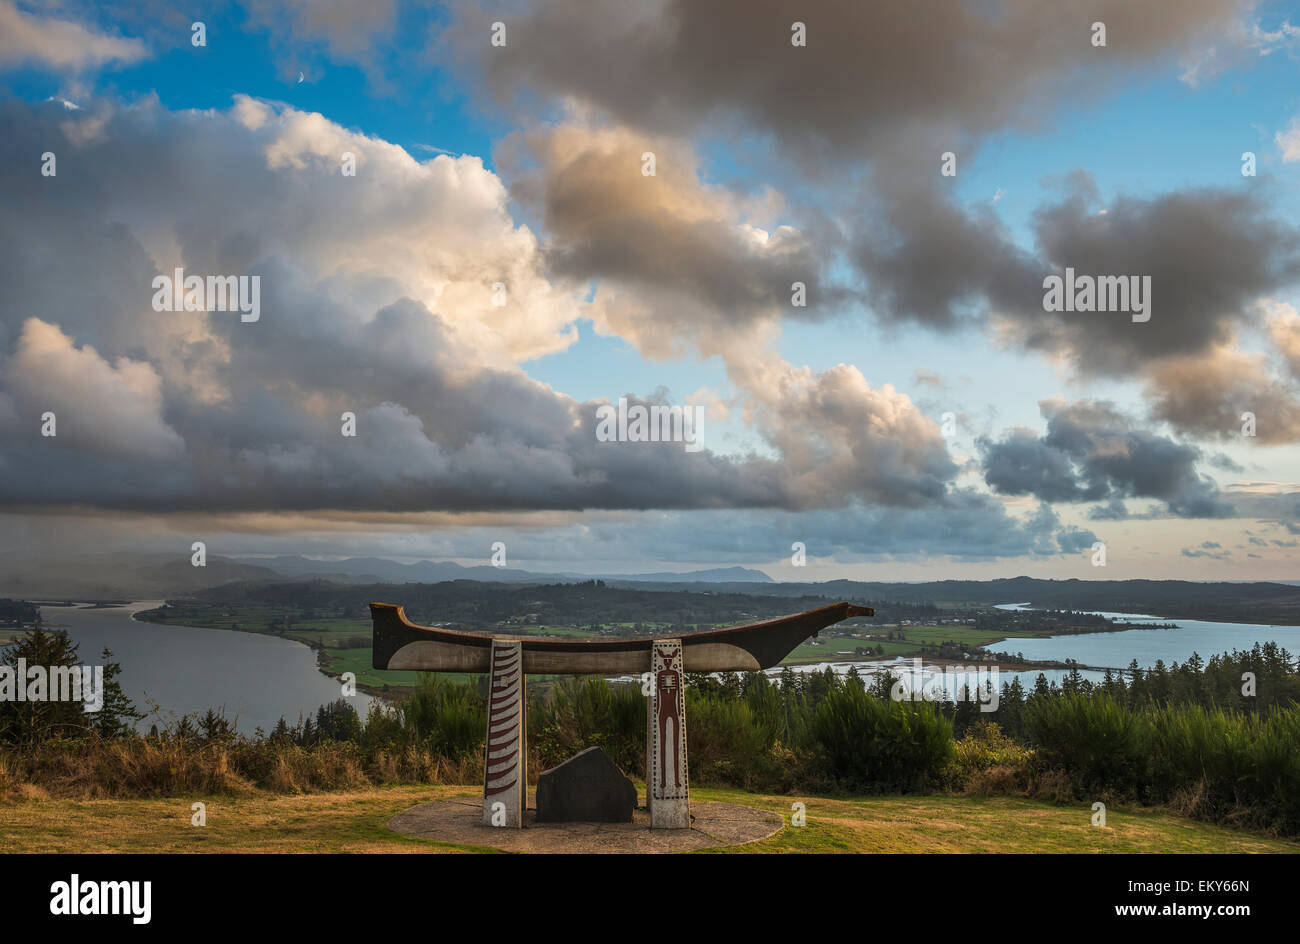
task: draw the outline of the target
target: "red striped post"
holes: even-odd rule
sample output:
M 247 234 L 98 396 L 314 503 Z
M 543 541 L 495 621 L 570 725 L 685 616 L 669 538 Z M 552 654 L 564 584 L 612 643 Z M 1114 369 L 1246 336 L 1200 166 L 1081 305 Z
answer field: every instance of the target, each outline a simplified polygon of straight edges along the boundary
M 522 645 L 519 641 L 493 640 L 491 651 L 491 669 L 488 702 L 488 729 L 485 751 L 483 825 L 519 828 L 523 825 L 524 800 L 526 793 L 526 764 L 524 682 Z

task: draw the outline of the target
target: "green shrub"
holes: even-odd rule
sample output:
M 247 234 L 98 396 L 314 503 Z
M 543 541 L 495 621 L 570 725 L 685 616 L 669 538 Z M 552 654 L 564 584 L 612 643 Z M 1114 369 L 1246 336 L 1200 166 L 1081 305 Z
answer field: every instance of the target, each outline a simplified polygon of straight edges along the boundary
M 456 761 L 482 750 L 486 734 L 486 709 L 481 698 L 469 686 L 444 683 L 433 673 L 421 673 L 418 677 L 414 692 L 404 700 L 400 709 L 403 732 L 409 743 L 420 745 L 437 754 Z
M 1144 776 L 1151 747 L 1150 726 L 1132 710 L 1122 705 L 1109 695 L 1063 694 L 1055 697 L 1035 698 L 1029 703 L 1025 716 L 1026 727 L 1041 759 L 1048 766 L 1066 770 L 1077 787 L 1095 792 L 1108 791 L 1117 795 L 1143 796 L 1147 791 Z
M 1158 708 L 1145 713 L 1152 729 L 1152 750 L 1150 758 L 1150 777 L 1156 800 L 1173 802 L 1202 819 L 1242 821 L 1291 835 L 1300 830 L 1300 710 L 1294 707 L 1274 712 L 1266 718 L 1191 705 Z
M 687 753 L 692 780 L 704 783 L 720 783 L 750 789 L 775 779 L 773 754 L 775 721 L 760 722 L 747 701 L 723 696 L 696 696 L 692 690 L 688 690 L 686 717 L 689 743 Z
M 825 695 L 814 714 L 812 728 L 814 739 L 826 757 L 831 773 L 846 789 L 871 792 L 898 791 L 921 791 L 938 781 L 953 752 L 952 727 L 932 703 L 882 700 L 853 685 L 836 687 Z
M 585 748 L 599 745 L 617 766 L 630 776 L 644 776 L 647 699 L 636 684 L 612 684 L 600 677 L 571 678 L 557 682 L 549 700 L 530 703 L 528 714 L 528 736 L 530 753 L 542 770 L 554 767 Z

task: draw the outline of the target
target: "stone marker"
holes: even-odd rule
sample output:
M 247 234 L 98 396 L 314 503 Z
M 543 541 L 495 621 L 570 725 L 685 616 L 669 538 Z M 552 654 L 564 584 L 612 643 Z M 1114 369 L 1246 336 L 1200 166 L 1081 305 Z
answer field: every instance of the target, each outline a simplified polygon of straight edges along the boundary
M 537 805 L 536 822 L 631 822 L 637 802 L 637 791 L 633 782 L 626 777 L 599 747 L 591 747 L 577 754 L 555 768 L 545 771 L 539 776 L 536 797 Z

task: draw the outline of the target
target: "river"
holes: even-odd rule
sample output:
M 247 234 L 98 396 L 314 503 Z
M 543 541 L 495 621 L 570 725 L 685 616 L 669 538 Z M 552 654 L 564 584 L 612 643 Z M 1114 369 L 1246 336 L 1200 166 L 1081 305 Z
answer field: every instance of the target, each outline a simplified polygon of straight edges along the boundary
M 257 727 L 269 732 L 282 715 L 293 725 L 301 716 L 314 715 L 319 706 L 341 698 L 341 684 L 318 671 L 315 652 L 301 643 L 262 634 L 149 623 L 133 619 L 133 613 L 161 606 L 161 601 L 141 601 L 117 608 L 41 606 L 41 614 L 48 627 L 64 630 L 80 645 L 79 656 L 86 665 L 100 664 L 102 648 L 108 647 L 123 670 L 118 680 L 139 711 L 149 715 L 136 726 L 145 732 L 153 722 L 161 728 L 182 716 L 222 707 L 241 733 L 252 735 Z M 365 719 L 371 699 L 360 691 L 347 699 Z
M 1257 643 L 1275 642 L 1295 656 L 1300 653 L 1300 627 L 1206 621 L 1094 611 L 1098 615 L 1134 623 L 1176 623 L 1177 629 L 1136 629 L 1102 633 L 1061 635 L 1041 638 L 1009 638 L 985 647 L 991 651 L 1023 654 L 1026 659 L 1037 661 L 1075 661 L 1083 665 L 1127 669 L 1135 659 L 1142 669 L 1152 668 L 1158 660 L 1183 663 L 1195 652 L 1205 659 L 1229 651 L 1250 649 Z M 914 665 L 911 659 L 900 658 L 862 662 L 830 661 L 794 666 L 796 671 L 823 671 L 828 667 L 842 675 L 855 665 L 860 675 L 869 677 L 887 670 L 896 675 Z M 1026 689 L 1031 688 L 1040 672 L 1050 681 L 1059 682 L 1070 670 L 1047 669 L 1022 672 L 1000 671 L 999 684 L 1018 678 Z M 925 679 L 935 677 L 942 667 L 922 663 L 920 675 Z M 1104 671 L 1079 670 L 1081 677 L 1096 681 L 1103 680 Z M 1000 604 L 998 610 L 1033 610 L 1029 604 Z M 769 677 L 779 676 L 780 669 L 768 670 Z M 828 639 L 830 646 L 842 640 Z

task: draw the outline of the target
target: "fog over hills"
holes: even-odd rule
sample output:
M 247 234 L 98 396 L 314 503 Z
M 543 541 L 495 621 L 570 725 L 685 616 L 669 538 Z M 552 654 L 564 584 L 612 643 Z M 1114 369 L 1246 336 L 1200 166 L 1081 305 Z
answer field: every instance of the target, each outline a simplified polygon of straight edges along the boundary
M 32 555 L 26 552 L 0 553 L 0 596 L 27 599 L 68 599 L 91 600 L 154 599 L 183 594 L 236 581 L 274 580 L 282 575 L 266 567 L 245 563 L 218 556 L 209 556 L 204 567 L 193 567 L 189 553 L 88 554 L 55 558 Z
M 504 583 L 572 583 L 601 578 L 613 583 L 711 584 L 723 581 L 747 587 L 774 581 L 762 571 L 736 567 L 673 573 L 610 575 L 566 573 L 539 573 L 486 565 L 466 567 L 452 562 L 421 561 L 409 564 L 373 557 L 326 561 L 299 556 L 237 558 L 209 555 L 204 567 L 194 567 L 188 550 L 181 553 L 126 553 L 59 556 L 36 556 L 23 552 L 0 553 L 0 597 L 31 599 L 152 599 L 177 596 L 230 583 L 310 578 L 340 583 L 435 583 L 458 580 Z

